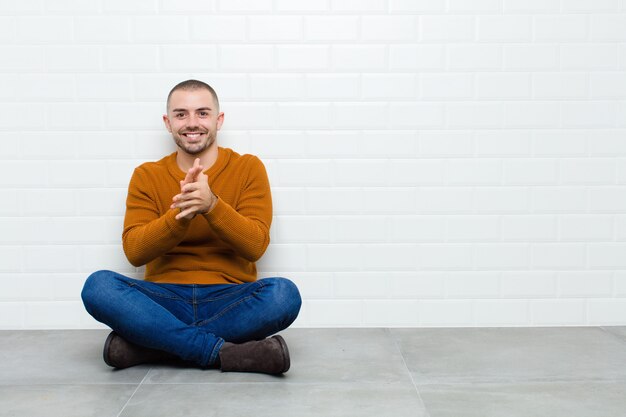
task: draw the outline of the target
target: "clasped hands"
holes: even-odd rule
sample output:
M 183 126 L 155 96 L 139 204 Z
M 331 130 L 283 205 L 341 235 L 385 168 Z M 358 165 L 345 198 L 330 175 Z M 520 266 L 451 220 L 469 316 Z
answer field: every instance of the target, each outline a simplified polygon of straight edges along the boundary
M 217 198 L 212 192 L 208 184 L 208 177 L 202 172 L 203 168 L 200 164 L 200 159 L 196 158 L 193 166 L 189 170 L 184 180 L 180 181 L 181 193 L 173 197 L 173 203 L 170 208 L 176 208 L 180 209 L 180 213 L 175 217 L 178 221 L 183 218 L 191 220 L 197 214 L 202 214 L 211 211 L 217 202 Z

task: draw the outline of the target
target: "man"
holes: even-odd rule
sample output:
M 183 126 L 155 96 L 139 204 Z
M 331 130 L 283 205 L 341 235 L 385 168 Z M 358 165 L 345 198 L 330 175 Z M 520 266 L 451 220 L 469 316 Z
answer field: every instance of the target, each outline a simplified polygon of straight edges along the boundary
M 136 168 L 130 181 L 122 240 L 126 256 L 133 266 L 146 265 L 145 280 L 136 280 L 111 271 L 98 271 L 87 279 L 81 295 L 86 308 L 94 318 L 113 328 L 104 345 L 104 360 L 110 366 L 120 368 L 177 357 L 205 368 L 218 368 L 224 371 L 258 372 L 280 374 L 289 370 L 290 362 L 287 345 L 281 336 L 267 337 L 288 327 L 297 317 L 302 300 L 295 285 L 285 278 L 256 279 L 256 263 L 269 245 L 269 230 L 272 218 L 272 202 L 267 174 L 261 161 L 253 155 L 240 155 L 229 149 L 217 146 L 217 133 L 224 121 L 216 92 L 208 85 L 195 79 L 178 83 L 170 92 L 167 101 L 167 112 L 163 119 L 178 148 L 176 152 L 156 162 L 146 163 Z

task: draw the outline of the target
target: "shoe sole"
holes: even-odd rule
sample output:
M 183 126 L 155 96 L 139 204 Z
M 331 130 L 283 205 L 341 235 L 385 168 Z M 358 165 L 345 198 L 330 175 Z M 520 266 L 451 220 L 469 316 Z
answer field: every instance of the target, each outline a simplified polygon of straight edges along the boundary
M 279 335 L 273 336 L 273 338 L 277 340 L 280 344 L 282 348 L 283 355 L 283 359 L 285 364 L 284 369 L 279 373 L 286 373 L 290 368 L 290 359 L 289 350 L 287 345 L 283 337 Z
M 111 367 L 116 367 L 111 362 L 108 354 L 109 352 L 110 345 L 112 341 L 117 335 L 115 332 L 111 332 L 108 336 L 105 342 L 103 352 L 103 357 L 104 361 L 107 365 Z

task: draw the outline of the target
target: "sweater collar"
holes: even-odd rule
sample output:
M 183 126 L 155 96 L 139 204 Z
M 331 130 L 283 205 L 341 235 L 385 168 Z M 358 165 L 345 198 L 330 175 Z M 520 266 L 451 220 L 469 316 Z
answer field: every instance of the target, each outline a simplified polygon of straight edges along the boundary
M 215 176 L 224 169 L 230 159 L 231 153 L 230 149 L 226 148 L 218 147 L 218 156 L 214 164 L 209 168 L 202 172 L 210 178 L 216 177 Z M 183 180 L 187 173 L 180 169 L 176 161 L 177 152 L 173 152 L 167 159 L 167 163 L 168 169 L 173 176 L 178 179 Z

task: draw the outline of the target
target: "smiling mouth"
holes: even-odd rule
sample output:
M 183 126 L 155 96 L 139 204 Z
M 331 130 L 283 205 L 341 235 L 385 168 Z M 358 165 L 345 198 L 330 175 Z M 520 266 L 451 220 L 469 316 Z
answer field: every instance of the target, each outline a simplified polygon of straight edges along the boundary
M 188 133 L 183 133 L 182 135 L 191 140 L 197 139 L 204 133 L 196 132 L 186 132 Z

